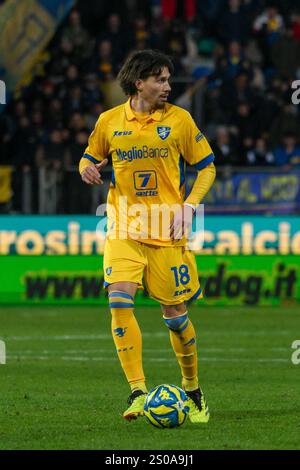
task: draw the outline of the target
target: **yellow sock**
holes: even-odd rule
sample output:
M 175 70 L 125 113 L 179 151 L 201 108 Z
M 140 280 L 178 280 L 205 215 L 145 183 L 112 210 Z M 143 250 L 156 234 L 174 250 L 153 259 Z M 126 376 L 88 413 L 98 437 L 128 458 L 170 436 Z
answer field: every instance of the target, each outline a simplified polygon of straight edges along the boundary
M 170 331 L 170 338 L 173 349 L 175 353 L 181 370 L 182 378 L 182 386 L 185 390 L 190 391 L 197 389 L 199 387 L 198 380 L 198 364 L 196 340 L 196 334 L 192 322 L 188 319 L 187 311 L 184 314 L 173 318 L 169 318 L 163 317 Z
M 117 291 L 113 291 L 109 293 L 109 305 L 111 310 L 112 320 L 112 333 L 120 362 L 132 391 L 139 389 L 147 393 L 142 363 L 142 338 L 139 326 L 133 312 L 134 306 L 134 298 L 125 292 Z

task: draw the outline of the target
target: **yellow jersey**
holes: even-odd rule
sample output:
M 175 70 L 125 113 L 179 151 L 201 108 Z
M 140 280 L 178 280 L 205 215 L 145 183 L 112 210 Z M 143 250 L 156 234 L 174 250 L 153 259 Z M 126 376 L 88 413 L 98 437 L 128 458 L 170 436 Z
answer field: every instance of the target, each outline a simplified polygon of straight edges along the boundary
M 133 232 L 139 219 L 140 224 L 139 241 L 146 243 L 163 246 L 184 245 L 185 241 L 173 241 L 165 237 L 162 231 L 161 220 L 163 210 L 170 208 L 175 204 L 183 205 L 184 199 L 185 167 L 187 163 L 196 169 L 201 170 L 214 161 L 214 156 L 211 148 L 205 137 L 197 127 L 190 114 L 185 110 L 177 106 L 167 103 L 163 109 L 158 109 L 147 117 L 142 119 L 138 118 L 131 108 L 130 99 L 125 103 L 101 114 L 91 135 L 83 157 L 97 164 L 105 158 L 112 157 L 112 171 L 110 187 L 107 200 L 108 206 L 108 237 L 126 238 L 127 233 Z M 137 217 L 138 213 L 143 215 Z

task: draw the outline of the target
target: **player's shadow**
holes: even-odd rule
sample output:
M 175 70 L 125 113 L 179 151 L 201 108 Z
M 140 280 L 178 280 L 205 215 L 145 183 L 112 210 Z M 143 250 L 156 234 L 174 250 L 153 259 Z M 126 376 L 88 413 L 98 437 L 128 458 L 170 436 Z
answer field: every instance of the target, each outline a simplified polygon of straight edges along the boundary
M 277 416 L 282 417 L 283 413 L 285 416 L 290 415 L 294 417 L 298 415 L 300 416 L 300 408 L 294 408 L 287 409 L 257 410 L 251 410 L 241 411 L 229 410 L 211 411 L 211 415 L 219 419 L 226 420 L 230 419 L 235 420 L 241 420 L 257 418 L 275 417 Z

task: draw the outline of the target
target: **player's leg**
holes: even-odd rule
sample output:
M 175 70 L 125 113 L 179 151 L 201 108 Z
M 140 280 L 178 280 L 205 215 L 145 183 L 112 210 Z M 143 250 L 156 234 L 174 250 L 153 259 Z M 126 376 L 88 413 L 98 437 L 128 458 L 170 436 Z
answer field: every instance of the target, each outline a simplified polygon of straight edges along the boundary
M 105 275 L 105 283 L 107 287 L 112 323 L 111 321 L 112 334 L 121 366 L 131 389 L 131 393 L 128 401 L 129 407 L 123 415 L 125 419 L 134 419 L 143 413 L 143 408 L 145 396 L 147 392 L 142 363 L 142 338 L 140 329 L 134 314 L 134 299 L 137 288 L 141 282 L 143 269 L 143 260 L 139 258 L 141 254 L 134 244 L 125 240 L 113 240 L 106 244 L 105 251 L 104 267 Z M 125 281 L 121 279 L 130 279 Z
M 161 305 L 164 320 L 169 330 L 171 343 L 179 365 L 181 370 L 182 380 L 182 387 L 186 392 L 190 399 L 190 406 L 189 417 L 192 423 L 207 423 L 209 419 L 209 411 L 202 391 L 199 386 L 198 377 L 198 361 L 197 352 L 196 333 L 193 324 L 189 318 L 185 303 L 183 303 L 173 306 Z
M 154 298 L 159 301 L 162 307 L 165 322 L 169 329 L 171 343 L 179 364 L 182 376 L 182 386 L 193 401 L 191 407 L 190 419 L 194 422 L 207 422 L 209 418 L 208 411 L 200 388 L 198 382 L 198 361 L 197 354 L 196 333 L 193 325 L 190 319 L 189 319 L 185 301 L 191 298 L 197 298 L 202 295 L 197 274 L 197 267 L 193 256 L 185 256 L 185 250 L 181 247 L 174 247 L 170 248 L 160 247 L 158 248 L 149 248 L 147 253 L 148 263 L 145 273 L 145 279 L 150 295 Z
M 170 340 L 181 370 L 182 378 L 182 386 L 187 391 L 195 390 L 199 387 L 198 380 L 198 366 L 196 340 L 196 333 L 193 325 L 188 316 L 186 305 L 183 303 L 173 306 L 161 305 L 164 321 L 170 332 Z

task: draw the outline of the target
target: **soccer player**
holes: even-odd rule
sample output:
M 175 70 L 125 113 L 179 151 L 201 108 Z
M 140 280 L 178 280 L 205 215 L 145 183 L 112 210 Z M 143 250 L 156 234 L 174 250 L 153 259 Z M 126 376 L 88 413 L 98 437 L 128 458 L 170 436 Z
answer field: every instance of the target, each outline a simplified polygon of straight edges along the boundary
M 112 319 L 112 333 L 120 362 L 131 389 L 127 409 L 122 416 L 128 420 L 135 419 L 142 414 L 147 390 L 142 362 L 142 338 L 140 329 L 134 314 L 134 300 L 137 289 L 142 287 L 143 280 L 151 297 L 160 302 L 165 324 L 169 329 L 171 343 L 181 370 L 182 386 L 189 398 L 189 417 L 192 423 L 206 423 L 209 419 L 208 407 L 198 381 L 196 334 L 186 307 L 187 302 L 202 297 L 194 254 L 186 248 L 186 234 L 181 225 L 190 226 L 194 211 L 210 188 L 215 178 L 214 155 L 205 137 L 199 130 L 188 112 L 167 102 L 170 91 L 170 76 L 173 71 L 173 65 L 169 58 L 160 52 L 151 50 L 144 50 L 132 53 L 119 72 L 120 85 L 129 98 L 127 102 L 101 114 L 91 135 L 79 168 L 82 179 L 87 184 L 102 184 L 101 172 L 111 156 L 113 169 L 108 197 L 108 230 L 104 254 L 104 284 L 107 289 Z M 185 200 L 184 186 L 185 163 L 194 167 L 199 172 L 189 195 Z M 167 238 L 160 224 L 162 217 L 173 205 L 178 208 L 172 215 Z M 137 204 L 144 217 L 139 218 L 142 226 L 140 236 L 136 237 L 136 216 L 131 209 Z M 161 212 L 152 211 L 161 208 Z M 127 204 L 124 210 L 124 199 Z

